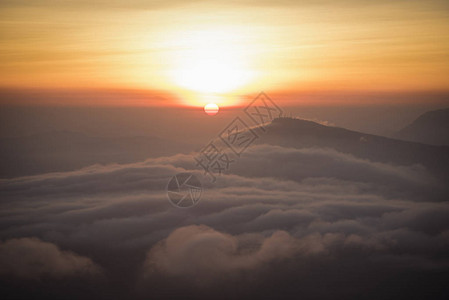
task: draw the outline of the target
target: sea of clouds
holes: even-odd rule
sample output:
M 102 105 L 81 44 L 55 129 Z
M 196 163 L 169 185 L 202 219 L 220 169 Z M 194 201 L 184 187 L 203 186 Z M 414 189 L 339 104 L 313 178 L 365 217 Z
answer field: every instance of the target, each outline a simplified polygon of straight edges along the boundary
M 236 298 L 261 297 L 324 299 L 362 298 L 367 299 L 429 297 L 444 299 L 448 291 L 444 281 L 449 273 L 449 205 L 445 185 L 420 165 L 403 166 L 368 161 L 330 149 L 296 149 L 265 145 L 250 147 L 231 167 L 231 172 L 220 176 L 214 184 L 195 165 L 191 155 L 178 155 L 147 160 L 143 162 L 120 165 L 96 165 L 76 171 L 0 180 L 1 209 L 0 214 L 0 272 L 2 293 L 24 296 L 41 294 L 50 299 L 70 295 L 74 297 L 115 299 L 166 298 Z M 180 210 L 169 203 L 165 189 L 169 179 L 179 172 L 192 172 L 203 181 L 203 195 L 197 206 Z

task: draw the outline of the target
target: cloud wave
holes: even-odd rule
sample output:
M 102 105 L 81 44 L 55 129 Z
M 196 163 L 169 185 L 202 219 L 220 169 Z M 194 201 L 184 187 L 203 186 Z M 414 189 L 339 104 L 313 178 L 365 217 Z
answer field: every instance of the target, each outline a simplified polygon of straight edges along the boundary
M 59 276 L 87 269 L 95 276 L 93 264 L 103 271 L 109 283 L 131 298 L 163 298 L 171 293 L 179 293 L 201 299 L 216 296 L 216 289 L 238 288 L 238 298 L 256 294 L 261 296 L 280 289 L 308 298 L 318 293 L 319 298 L 326 299 L 332 294 L 320 294 L 319 282 L 326 283 L 336 299 L 349 295 L 359 295 L 373 283 L 382 286 L 399 279 L 412 286 L 417 274 L 427 274 L 432 280 L 422 280 L 426 285 L 412 292 L 423 297 L 430 291 L 436 275 L 449 273 L 449 204 L 444 199 L 444 189 L 423 166 L 400 166 L 363 160 L 328 149 L 294 149 L 261 145 L 250 148 L 244 156 L 213 184 L 195 165 L 191 155 L 179 155 L 123 165 L 95 166 L 76 171 L 0 180 L 0 238 L 4 241 L 1 247 L 27 249 L 48 249 L 50 256 L 29 254 L 45 267 L 35 270 L 22 267 L 15 271 L 10 266 L 8 273 L 22 274 L 28 272 L 38 277 L 47 272 Z M 201 201 L 194 209 L 181 210 L 174 207 L 168 201 L 165 188 L 169 178 L 178 172 L 193 172 L 202 179 L 204 189 Z M 333 278 L 341 278 L 345 283 L 354 282 L 354 290 L 345 291 L 346 284 L 337 284 Z M 15 260 L 2 252 L 3 261 Z M 381 298 L 386 295 L 379 289 L 376 295 Z M 179 282 L 180 286 L 169 285 L 173 281 Z M 292 278 L 300 282 L 293 285 Z

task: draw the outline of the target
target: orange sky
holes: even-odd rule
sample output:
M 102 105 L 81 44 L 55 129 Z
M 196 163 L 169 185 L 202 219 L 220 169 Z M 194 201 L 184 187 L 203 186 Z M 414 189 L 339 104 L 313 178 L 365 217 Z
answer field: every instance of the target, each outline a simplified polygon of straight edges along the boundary
M 176 95 L 171 99 L 189 105 L 203 105 L 211 100 L 224 105 L 236 104 L 239 95 L 256 93 L 260 90 L 295 93 L 307 91 L 445 91 L 449 85 L 449 5 L 443 0 L 424 1 L 402 0 L 357 1 L 353 0 L 331 1 L 220 1 L 98 1 L 8 0 L 0 3 L 0 86 L 4 88 L 81 89 L 114 89 L 159 91 L 153 94 Z M 156 96 L 148 98 L 149 104 L 159 105 L 161 101 Z

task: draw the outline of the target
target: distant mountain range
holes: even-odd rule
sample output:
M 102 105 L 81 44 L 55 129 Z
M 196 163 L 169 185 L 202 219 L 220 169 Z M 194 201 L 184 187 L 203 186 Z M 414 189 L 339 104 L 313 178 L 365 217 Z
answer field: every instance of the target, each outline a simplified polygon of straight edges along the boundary
M 394 137 L 405 140 L 429 144 L 436 145 L 449 145 L 449 108 L 447 109 L 443 109 L 426 112 L 420 116 L 410 124 L 395 134 Z
M 302 148 L 306 147 L 329 148 L 361 158 L 379 162 L 390 163 L 398 165 L 406 165 L 421 164 L 440 177 L 449 178 L 449 147 L 445 146 L 437 146 L 405 141 L 358 132 L 336 127 L 326 126 L 310 121 L 291 118 L 278 118 L 266 127 L 266 133 L 262 135 L 258 142 L 287 147 Z
M 125 163 L 137 162 L 151 157 L 166 156 L 193 151 L 197 146 L 153 137 L 138 136 L 130 137 L 95 137 L 71 131 L 57 131 L 21 137 L 0 139 L 0 177 L 5 178 L 10 177 L 30 175 L 49 172 L 74 170 L 94 164 Z M 329 148 L 361 158 L 373 161 L 403 165 L 421 164 L 438 177 L 449 180 L 449 146 L 438 146 L 406 141 L 353 131 L 337 127 L 322 125 L 312 121 L 290 118 L 278 118 L 268 125 L 266 133 L 261 135 L 257 142 L 287 147 L 302 148 Z M 445 131 L 445 127 L 438 130 Z
M 50 172 L 74 170 L 94 164 L 127 163 L 141 161 L 150 157 L 163 156 L 192 151 L 194 147 L 188 144 L 176 142 L 155 137 L 136 136 L 132 137 L 96 137 L 70 131 L 56 131 L 22 137 L 6 138 L 0 138 L 0 177 L 4 178 L 9 177 L 22 176 Z

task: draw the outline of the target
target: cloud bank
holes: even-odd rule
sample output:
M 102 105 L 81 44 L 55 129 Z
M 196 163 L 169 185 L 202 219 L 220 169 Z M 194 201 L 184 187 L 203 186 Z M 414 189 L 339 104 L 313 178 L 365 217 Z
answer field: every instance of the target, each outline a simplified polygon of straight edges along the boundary
M 12 239 L 0 244 L 0 274 L 5 275 L 11 275 L 24 278 L 38 278 L 43 276 L 58 277 L 62 277 L 74 275 L 96 275 L 100 273 L 100 268 L 89 259 L 67 251 L 62 251 L 54 244 L 42 241 L 36 238 L 20 238 L 18 239 Z
M 175 298 L 182 295 L 186 298 L 237 298 L 258 297 L 344 299 L 364 296 L 375 299 L 389 298 L 393 292 L 398 298 L 423 297 L 443 298 L 449 290 L 441 282 L 449 273 L 449 208 L 445 186 L 421 165 L 402 166 L 368 161 L 327 149 L 295 149 L 261 145 L 252 148 L 213 184 L 203 171 L 195 168 L 193 158 L 188 155 L 179 155 L 123 165 L 95 166 L 72 172 L 46 174 L 0 181 L 1 208 L 0 213 L 1 263 L 5 265 L 0 276 L 9 276 L 41 278 L 50 274 L 55 277 L 83 273 L 92 276 L 105 276 L 106 285 L 96 289 L 102 294 L 115 288 L 117 299 Z M 175 173 L 192 171 L 202 180 L 204 189 L 201 201 L 192 209 L 177 209 L 170 204 L 165 193 L 166 183 Z M 12 291 L 7 287 L 1 286 L 8 293 Z M 13 263 L 21 257 L 22 263 Z

